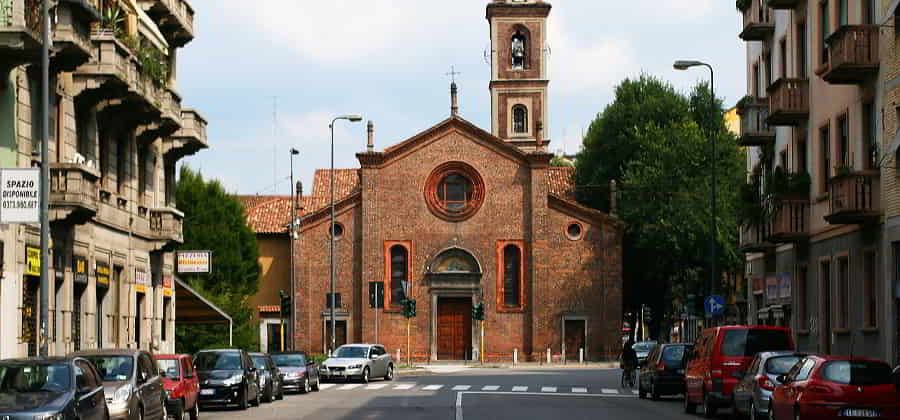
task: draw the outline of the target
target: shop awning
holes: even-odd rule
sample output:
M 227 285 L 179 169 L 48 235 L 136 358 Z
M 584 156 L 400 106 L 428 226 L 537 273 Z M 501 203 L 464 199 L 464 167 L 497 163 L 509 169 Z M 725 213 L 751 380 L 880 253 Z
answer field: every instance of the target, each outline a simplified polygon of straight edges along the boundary
M 226 324 L 229 326 L 229 345 L 232 345 L 233 327 L 233 321 L 231 317 L 180 279 L 176 277 L 175 296 L 175 323 L 181 325 Z

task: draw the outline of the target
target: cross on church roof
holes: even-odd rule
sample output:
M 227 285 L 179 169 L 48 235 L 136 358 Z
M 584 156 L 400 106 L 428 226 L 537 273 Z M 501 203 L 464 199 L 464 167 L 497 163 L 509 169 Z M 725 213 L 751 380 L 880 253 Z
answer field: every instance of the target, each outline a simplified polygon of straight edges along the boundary
M 451 70 L 448 74 L 447 72 L 446 75 L 451 77 L 451 82 L 454 83 L 455 83 L 455 76 L 460 75 L 461 75 L 461 72 L 456 72 L 454 66 L 451 66 Z

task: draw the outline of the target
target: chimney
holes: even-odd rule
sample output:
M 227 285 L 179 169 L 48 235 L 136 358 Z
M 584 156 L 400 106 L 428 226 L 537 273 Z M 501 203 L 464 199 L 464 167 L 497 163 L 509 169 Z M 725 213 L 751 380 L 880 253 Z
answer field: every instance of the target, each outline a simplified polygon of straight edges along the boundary
M 537 151 L 545 151 L 544 143 L 543 128 L 543 122 L 539 120 L 537 123 L 536 142 L 536 147 Z
M 367 124 L 367 152 L 371 153 L 374 152 L 374 125 L 373 121 L 369 120 Z
M 459 111 L 458 98 L 458 89 L 456 83 L 452 81 L 451 88 L 451 116 L 457 116 Z

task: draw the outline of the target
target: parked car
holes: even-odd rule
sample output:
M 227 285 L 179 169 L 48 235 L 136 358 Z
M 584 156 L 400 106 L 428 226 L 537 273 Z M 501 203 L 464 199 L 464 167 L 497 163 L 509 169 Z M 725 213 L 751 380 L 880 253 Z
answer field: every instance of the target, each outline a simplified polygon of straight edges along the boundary
M 336 349 L 332 357 L 328 358 L 319 369 L 319 375 L 326 379 L 358 379 L 365 384 L 373 377 L 382 377 L 386 380 L 392 380 L 394 375 L 394 366 L 393 361 L 382 345 L 372 344 L 351 344 L 341 346 Z
M 269 355 L 265 353 L 250 353 L 250 356 L 256 368 L 259 375 L 260 386 L 263 402 L 271 402 L 277 399 L 282 400 L 284 395 L 282 373 L 276 364 L 274 363 Z
M 733 396 L 733 414 L 737 417 L 748 417 L 752 420 L 764 419 L 767 414 L 772 393 L 779 384 L 778 377 L 789 372 L 792 367 L 806 355 L 789 351 L 780 351 L 778 352 L 765 352 L 759 353 L 754 357 L 746 371 L 734 389 Z
M 684 412 L 693 413 L 698 405 L 702 405 L 704 417 L 712 418 L 718 409 L 730 406 L 732 402 L 732 393 L 741 373 L 746 372 L 750 361 L 758 352 L 773 351 L 794 351 L 794 345 L 789 328 L 766 326 L 723 326 L 706 329 L 702 332 L 690 354 L 686 367 L 685 379 L 686 393 L 684 401 Z
M 645 398 L 649 394 L 652 400 L 657 400 L 660 396 L 680 394 L 684 393 L 684 367 L 685 355 L 693 348 L 693 344 L 683 343 L 657 345 L 649 354 L 641 366 L 638 381 L 638 393 L 640 398 Z
M 778 380 L 784 384 L 775 388 L 769 410 L 769 418 L 774 420 L 793 419 L 813 419 L 820 420 L 854 418 L 875 418 L 896 419 L 900 418 L 900 400 L 898 400 L 898 389 L 892 379 L 890 366 L 883 362 L 866 358 L 835 356 L 808 356 L 800 361 L 785 375 L 781 375 Z
M 89 350 L 72 353 L 76 357 L 81 357 L 93 363 L 102 378 L 111 420 L 134 420 L 153 419 L 166 420 L 167 416 L 165 392 L 157 363 L 151 354 L 143 350 L 123 349 L 108 349 L 106 350 Z
M 632 344 L 632 348 L 635 352 L 639 363 L 643 363 L 647 358 L 649 354 L 657 345 L 657 341 L 643 341 Z
M 193 362 L 190 355 L 155 355 L 157 362 L 163 375 L 163 382 L 167 395 L 167 412 L 176 420 L 182 420 L 184 413 L 188 413 L 191 420 L 197 420 L 199 416 L 199 406 L 198 402 L 199 388 L 199 382 L 193 368 Z
M 249 405 L 259 406 L 261 394 L 259 386 L 258 372 L 247 352 L 237 349 L 225 349 L 223 350 L 204 350 L 197 353 L 194 359 L 195 367 L 200 383 L 200 389 L 199 402 L 201 407 L 216 405 L 226 406 L 231 405 L 236 405 L 244 411 Z
M 13 359 L 0 361 L 0 419 L 13 419 L 106 420 L 109 416 L 102 380 L 92 364 L 84 358 L 45 358 Z
M 312 390 L 319 391 L 320 379 L 318 368 L 315 363 L 302 352 L 283 352 L 272 354 L 272 359 L 282 373 L 283 377 L 283 389 L 286 391 L 291 391 L 303 393 L 307 393 Z

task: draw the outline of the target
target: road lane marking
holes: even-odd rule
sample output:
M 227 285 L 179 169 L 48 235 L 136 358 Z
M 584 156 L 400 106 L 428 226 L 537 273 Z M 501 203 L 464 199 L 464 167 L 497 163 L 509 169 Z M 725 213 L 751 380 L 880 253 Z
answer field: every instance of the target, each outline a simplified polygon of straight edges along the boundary
M 546 386 L 541 388 L 541 392 L 544 393 L 555 393 L 557 392 L 557 388 L 556 387 L 552 387 Z
M 378 390 L 384 388 L 388 386 L 388 384 L 380 383 L 382 384 L 370 384 L 367 386 L 366 387 L 367 390 Z
M 588 391 L 588 389 L 584 387 L 573 387 L 572 389 L 572 393 L 587 393 Z
M 500 387 L 501 386 L 495 385 L 488 385 L 482 387 L 482 391 L 497 391 Z
M 352 390 L 356 388 L 358 388 L 362 386 L 362 384 L 346 384 L 342 386 L 336 389 L 340 390 Z
M 515 386 L 511 388 L 513 392 L 527 392 L 528 390 L 528 386 Z
M 319 389 L 322 390 L 326 390 L 335 386 L 336 386 L 335 384 L 327 383 L 322 383 L 319 385 Z
M 603 388 L 601 391 L 602 394 L 619 394 L 619 392 L 617 389 L 613 389 Z
M 632 394 L 637 395 L 639 394 L 639 391 L 637 390 L 632 390 Z
M 401 384 L 394 386 L 393 390 L 408 390 L 414 387 L 416 385 L 414 384 Z
M 453 391 L 466 391 L 470 389 L 472 387 L 469 385 L 457 385 L 452 388 Z
M 429 385 L 422 388 L 422 389 L 426 391 L 433 391 L 440 390 L 445 385 Z

